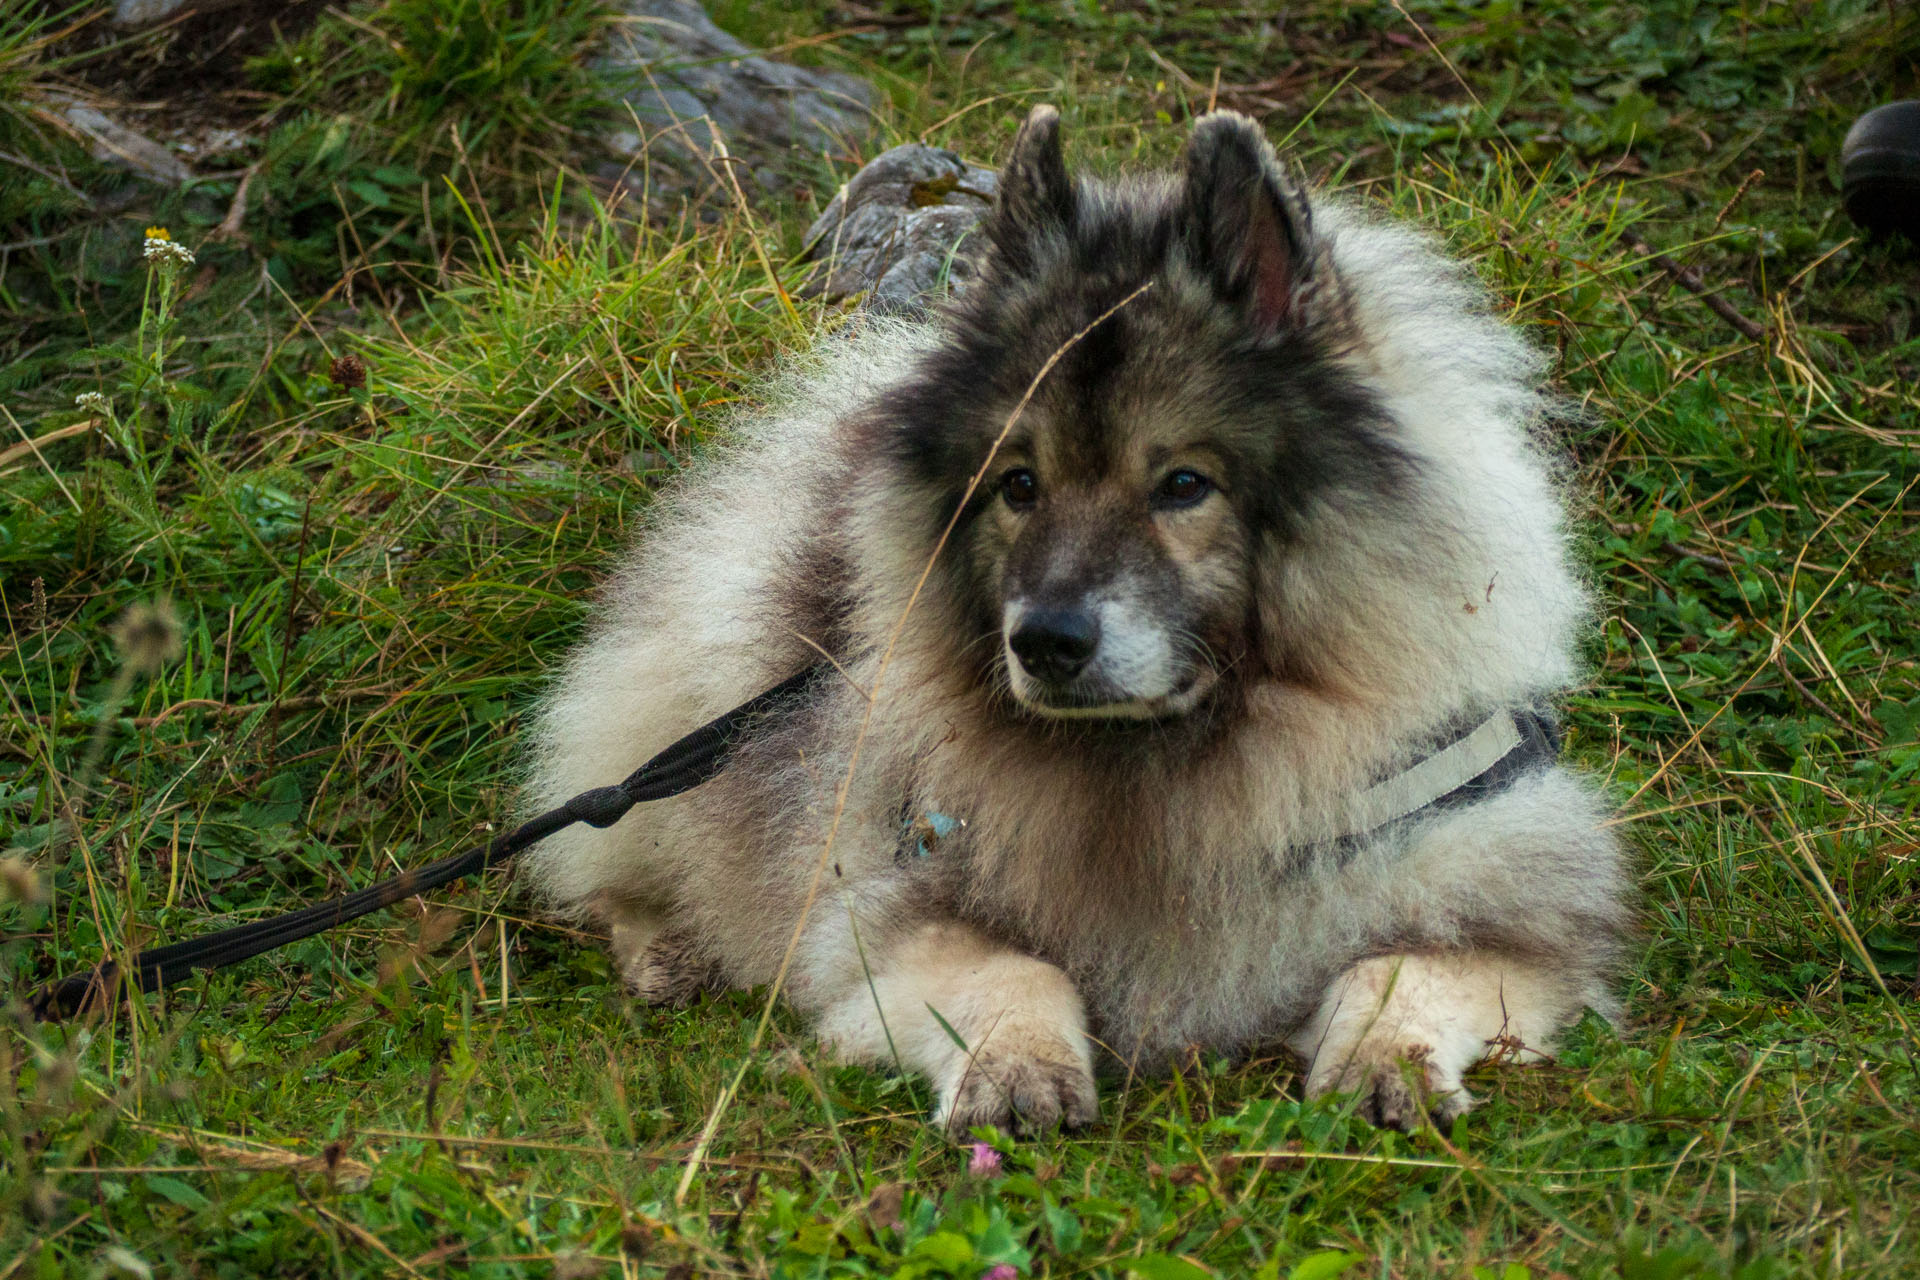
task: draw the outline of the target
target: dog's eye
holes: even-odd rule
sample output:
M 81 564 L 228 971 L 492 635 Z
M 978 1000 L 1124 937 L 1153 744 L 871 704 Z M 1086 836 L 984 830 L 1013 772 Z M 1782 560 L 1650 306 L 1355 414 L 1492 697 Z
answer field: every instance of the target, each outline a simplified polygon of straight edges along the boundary
M 1163 508 L 1183 508 L 1195 505 L 1207 496 L 1214 488 L 1212 482 L 1198 473 L 1189 469 L 1180 469 L 1168 475 L 1160 484 L 1153 495 L 1154 505 Z
M 1015 468 L 1004 473 L 999 482 L 1000 492 L 1008 506 L 1016 510 L 1030 509 L 1038 499 L 1038 480 L 1031 471 L 1025 468 Z

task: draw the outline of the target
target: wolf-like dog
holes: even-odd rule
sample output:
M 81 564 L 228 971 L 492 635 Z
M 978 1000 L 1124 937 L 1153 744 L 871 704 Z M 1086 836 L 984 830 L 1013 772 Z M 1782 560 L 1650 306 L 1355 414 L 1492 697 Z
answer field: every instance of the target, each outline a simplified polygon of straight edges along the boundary
M 714 780 L 605 828 L 554 837 L 529 862 L 546 905 L 607 930 L 629 988 L 655 1003 L 776 980 L 840 1054 L 925 1075 L 947 1127 L 1093 1121 L 1096 1067 L 1164 1069 L 1190 1053 L 1287 1044 L 1305 1060 L 1307 1094 L 1350 1089 L 1373 1121 L 1404 1127 L 1470 1107 L 1461 1073 L 1491 1052 L 1542 1053 L 1583 1007 L 1612 1012 L 1611 975 L 1631 925 L 1630 872 L 1594 788 L 1545 753 L 1502 779 L 1355 829 L 1362 800 L 1502 710 L 1543 717 L 1578 674 L 1576 647 L 1589 617 L 1550 452 L 1537 440 L 1544 361 L 1490 307 L 1469 273 L 1419 237 L 1297 183 L 1250 119 L 1219 111 L 1195 123 L 1177 171 L 1108 181 L 1068 174 L 1055 111 L 1031 113 L 1003 170 L 978 278 L 924 322 L 866 318 L 778 379 L 724 445 L 657 503 L 536 721 L 528 800 L 543 808 L 620 779 L 670 740 L 813 663 L 824 673 L 752 725 Z

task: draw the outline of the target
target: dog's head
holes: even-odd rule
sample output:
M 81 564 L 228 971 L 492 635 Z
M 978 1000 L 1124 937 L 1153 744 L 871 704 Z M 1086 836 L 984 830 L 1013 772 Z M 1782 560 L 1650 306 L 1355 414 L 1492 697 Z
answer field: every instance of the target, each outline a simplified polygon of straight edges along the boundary
M 984 227 L 991 248 L 982 275 L 947 317 L 950 339 L 885 405 L 894 460 L 918 494 L 927 541 L 954 522 L 941 573 L 963 653 L 984 682 L 1006 689 L 1025 711 L 1049 717 L 1160 719 L 1190 713 L 1226 682 L 1284 671 L 1288 661 L 1276 616 L 1261 603 L 1274 589 L 1275 563 L 1338 494 L 1370 494 L 1392 486 L 1406 461 L 1387 439 L 1369 396 L 1336 358 L 1343 334 L 1337 281 L 1301 195 L 1252 121 L 1223 111 L 1196 124 L 1179 173 L 1115 184 L 1073 180 L 1064 166 L 1056 113 L 1043 106 L 1026 120 L 1002 175 L 997 208 Z

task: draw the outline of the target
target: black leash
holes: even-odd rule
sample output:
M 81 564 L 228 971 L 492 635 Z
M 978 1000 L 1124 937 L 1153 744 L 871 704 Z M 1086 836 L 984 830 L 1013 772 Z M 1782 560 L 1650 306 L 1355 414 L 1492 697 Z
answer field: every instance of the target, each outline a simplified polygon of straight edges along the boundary
M 705 782 L 723 768 L 744 723 L 805 688 L 826 666 L 817 663 L 732 709 L 668 746 L 619 784 L 590 790 L 496 838 L 483 847 L 444 858 L 352 893 L 299 910 L 136 954 L 127 978 L 145 992 L 176 983 L 197 970 L 223 967 L 299 940 L 507 861 L 530 845 L 578 822 L 602 829 L 619 820 L 635 804 L 676 796 Z M 106 961 L 90 970 L 47 984 L 32 996 L 28 1006 L 36 1019 L 62 1020 L 104 1003 L 123 972 L 116 962 Z

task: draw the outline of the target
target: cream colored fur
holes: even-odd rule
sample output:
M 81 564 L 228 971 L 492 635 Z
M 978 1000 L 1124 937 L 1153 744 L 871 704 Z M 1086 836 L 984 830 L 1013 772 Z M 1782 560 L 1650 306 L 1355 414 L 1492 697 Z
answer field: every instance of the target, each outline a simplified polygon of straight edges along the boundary
M 1087 1122 L 1097 1113 L 1090 1048 L 1079 998 L 1067 976 L 1053 966 L 1009 950 L 963 925 L 943 923 L 922 926 L 889 950 L 868 986 L 845 993 L 825 1009 L 818 1024 L 822 1038 L 854 1060 L 901 1066 L 926 1076 L 939 1091 L 935 1120 L 961 1132 L 974 1125 L 1002 1120 L 1011 1108 L 1030 1123 Z
M 1492 799 L 1400 827 L 1343 855 L 1301 852 L 1339 830 L 1350 799 L 1465 710 L 1548 700 L 1571 681 L 1587 600 L 1568 562 L 1561 496 L 1529 432 L 1540 362 L 1485 306 L 1468 276 L 1417 237 L 1316 197 L 1314 223 L 1336 265 L 1357 338 L 1344 353 L 1423 464 L 1415 516 L 1390 520 L 1332 505 L 1265 564 L 1258 605 L 1323 663 L 1312 681 L 1252 687 L 1233 737 L 1204 762 L 1151 760 L 1120 790 L 1061 737 L 1050 749 L 996 735 L 957 684 L 945 616 L 924 602 L 882 657 L 925 561 L 903 529 L 925 516 L 851 453 L 841 425 L 942 339 L 934 325 L 867 319 L 796 366 L 731 433 L 734 442 L 658 503 L 539 716 L 527 803 L 538 810 L 622 777 L 671 740 L 818 658 L 776 606 L 810 546 L 831 540 L 850 560 L 853 603 L 843 674 L 712 783 L 599 830 L 576 828 L 550 839 L 526 860 L 546 906 L 609 928 L 631 974 L 648 975 L 647 948 L 667 924 L 729 985 L 768 983 L 800 926 L 789 994 L 840 1053 L 924 1074 L 939 1091 L 938 1117 L 951 1125 L 1091 1119 L 1094 1105 L 1090 1025 L 1124 1065 L 1151 1069 L 1200 1046 L 1229 1051 L 1283 1038 L 1311 1062 L 1308 1090 L 1368 1088 L 1375 1118 L 1411 1123 L 1394 1062 L 1413 1055 L 1445 1111 L 1465 1108 L 1460 1072 L 1512 1035 L 1537 1052 L 1586 1004 L 1608 1011 L 1607 975 L 1626 916 L 1624 869 L 1591 787 L 1560 768 L 1532 775 Z M 965 819 L 966 859 L 902 857 L 902 817 L 935 812 Z M 868 693 L 876 700 L 838 836 L 822 846 Z M 825 860 L 821 891 L 801 924 L 807 886 Z
M 1523 1061 L 1547 1053 L 1570 1005 L 1577 1008 L 1580 996 L 1540 967 L 1494 953 L 1463 952 L 1438 955 L 1399 955 L 1370 958 L 1353 967 L 1332 983 L 1316 1013 L 1288 1037 L 1288 1044 L 1307 1061 L 1309 1096 L 1334 1090 L 1358 1092 L 1371 1120 L 1401 1127 L 1417 1119 L 1419 1105 L 1426 1100 L 1446 1119 L 1466 1112 L 1475 1102 L 1462 1083 L 1464 1070 L 1493 1053 Z M 1410 1089 L 1405 1072 L 1417 1072 L 1417 1085 Z

